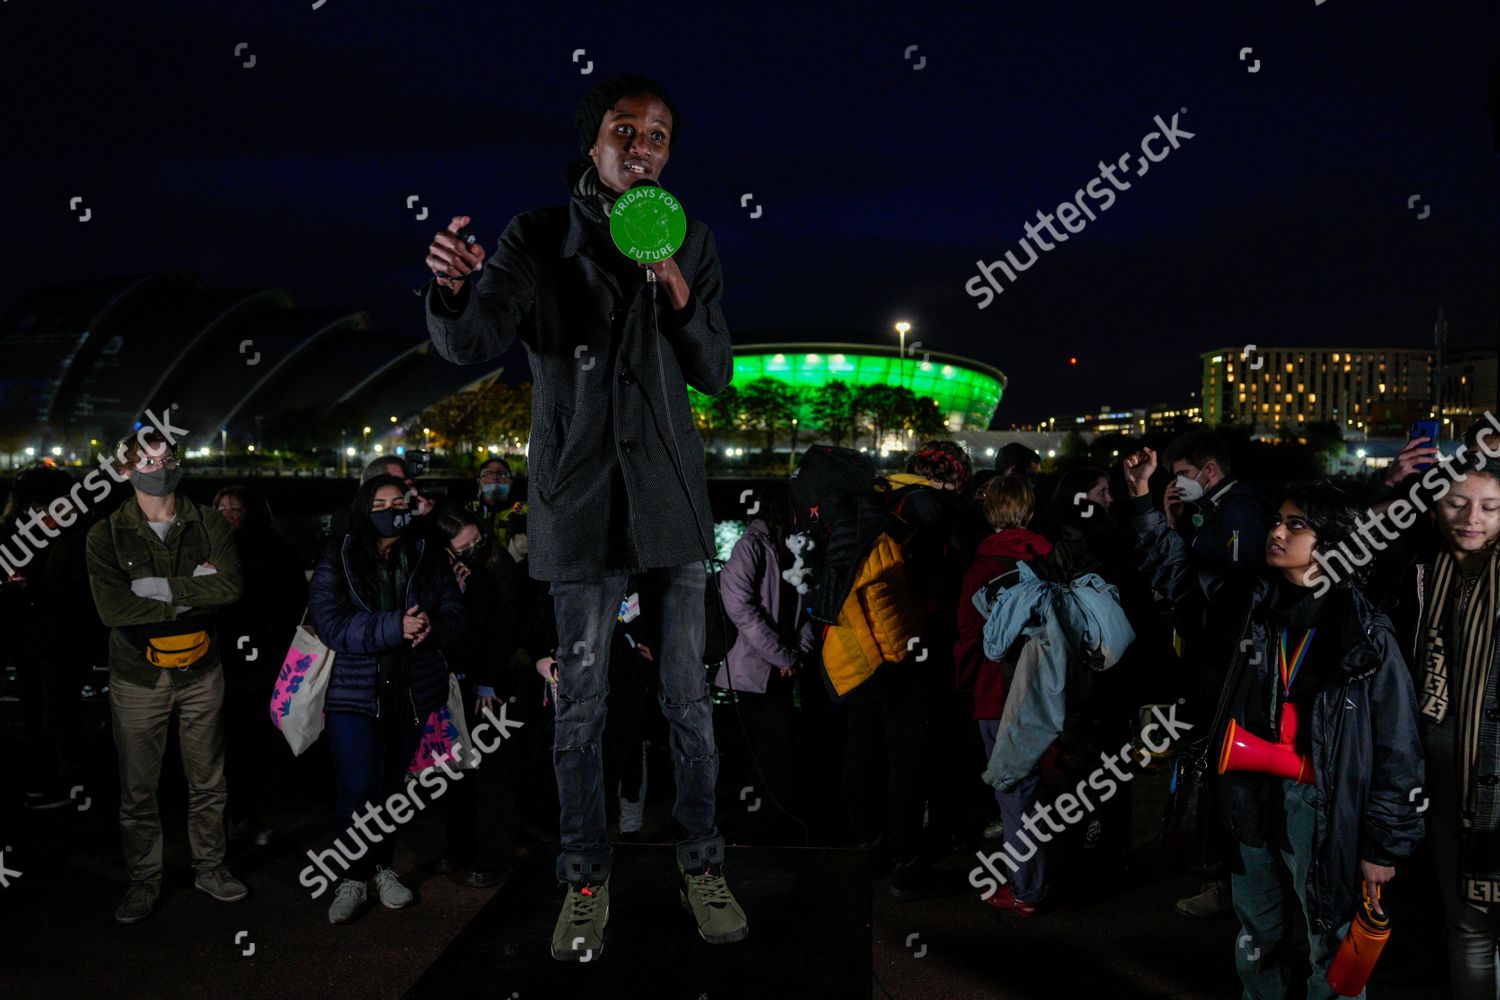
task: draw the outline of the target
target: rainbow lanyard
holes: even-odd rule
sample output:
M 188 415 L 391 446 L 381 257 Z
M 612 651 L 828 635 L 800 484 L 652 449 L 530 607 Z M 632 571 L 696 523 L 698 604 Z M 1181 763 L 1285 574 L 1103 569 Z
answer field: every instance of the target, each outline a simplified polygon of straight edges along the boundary
M 1289 699 L 1291 686 L 1304 663 L 1313 637 L 1316 631 L 1316 626 L 1307 630 L 1300 641 L 1294 655 L 1288 656 L 1289 629 L 1281 628 L 1279 670 L 1285 695 Z

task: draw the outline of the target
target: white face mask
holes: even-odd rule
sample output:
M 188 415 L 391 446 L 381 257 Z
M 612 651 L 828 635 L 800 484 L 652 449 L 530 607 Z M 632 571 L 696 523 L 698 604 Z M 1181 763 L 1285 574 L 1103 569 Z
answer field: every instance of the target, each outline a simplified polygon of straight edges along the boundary
M 1204 494 L 1204 489 L 1196 480 L 1185 475 L 1178 475 L 1175 481 L 1179 489 L 1180 495 L 1184 501 L 1192 502 L 1201 498 Z

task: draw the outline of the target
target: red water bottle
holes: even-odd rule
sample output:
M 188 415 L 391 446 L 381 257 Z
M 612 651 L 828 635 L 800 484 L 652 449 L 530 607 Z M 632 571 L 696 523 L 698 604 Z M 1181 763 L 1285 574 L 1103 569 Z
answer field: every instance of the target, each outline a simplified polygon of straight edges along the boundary
M 1364 988 L 1378 958 L 1390 935 L 1390 918 L 1378 907 L 1379 888 L 1377 885 L 1375 902 L 1365 895 L 1342 944 L 1325 977 L 1335 992 L 1342 996 L 1357 996 Z

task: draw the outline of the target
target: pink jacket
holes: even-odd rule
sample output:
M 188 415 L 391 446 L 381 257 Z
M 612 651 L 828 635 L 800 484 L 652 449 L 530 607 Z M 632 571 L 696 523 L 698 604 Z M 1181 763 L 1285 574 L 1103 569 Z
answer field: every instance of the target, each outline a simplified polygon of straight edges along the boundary
M 714 682 L 717 687 L 763 694 L 773 669 L 791 666 L 814 648 L 816 634 L 813 621 L 804 614 L 802 597 L 781 576 L 782 567 L 764 520 L 752 520 L 720 573 L 720 589 L 726 614 L 739 631 Z M 796 613 L 783 619 L 783 611 L 788 605 Z M 777 625 L 784 620 L 798 623 L 789 627 Z

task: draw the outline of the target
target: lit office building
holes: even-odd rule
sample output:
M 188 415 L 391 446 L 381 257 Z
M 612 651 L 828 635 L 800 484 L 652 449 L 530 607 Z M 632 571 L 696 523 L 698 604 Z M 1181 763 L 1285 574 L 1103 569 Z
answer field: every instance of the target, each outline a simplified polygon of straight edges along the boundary
M 1391 348 L 1313 348 L 1246 345 L 1219 349 L 1202 354 L 1202 420 L 1210 426 L 1225 423 L 1252 426 L 1257 434 L 1280 437 L 1285 431 L 1295 435 L 1306 423 L 1333 422 L 1355 431 L 1367 431 L 1373 408 L 1387 408 L 1392 403 L 1431 400 L 1434 386 L 1434 358 L 1430 350 Z
M 1496 350 L 1472 350 L 1445 354 L 1440 376 L 1445 435 L 1455 438 L 1461 435 L 1467 426 L 1483 416 L 1487 410 L 1494 411 L 1500 402 L 1500 367 Z

